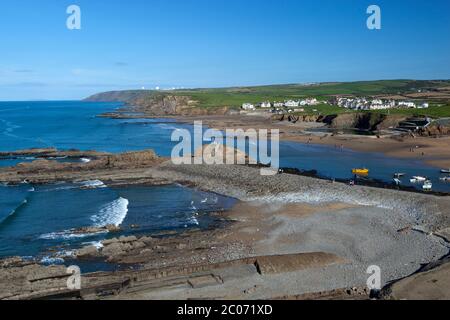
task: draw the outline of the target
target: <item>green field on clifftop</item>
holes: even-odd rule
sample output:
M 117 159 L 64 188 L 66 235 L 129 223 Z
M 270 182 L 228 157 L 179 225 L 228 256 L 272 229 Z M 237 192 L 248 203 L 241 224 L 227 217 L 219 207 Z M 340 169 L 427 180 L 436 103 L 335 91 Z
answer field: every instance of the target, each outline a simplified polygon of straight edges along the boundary
M 396 95 L 413 94 L 426 91 L 431 93 L 436 92 L 438 88 L 450 87 L 450 80 L 381 80 L 379 81 L 369 81 L 338 83 L 296 84 L 224 88 L 213 88 L 153 91 L 141 90 L 107 92 L 93 96 L 87 99 L 93 101 L 120 101 L 132 104 L 135 100 L 146 101 L 158 96 L 170 95 L 187 96 L 196 102 L 195 106 L 202 108 L 215 108 L 226 107 L 239 109 L 243 103 L 251 103 L 255 104 L 266 101 L 284 101 L 290 99 L 299 99 L 307 97 L 314 97 L 320 100 L 328 100 L 337 95 L 367 96 L 382 95 Z M 408 109 L 398 109 L 388 111 L 392 113 L 427 115 L 435 117 L 450 117 L 450 99 L 445 100 L 437 98 L 432 100 L 423 98 L 427 101 L 433 102 L 431 108 L 422 110 Z M 329 114 L 342 113 L 351 111 L 333 106 L 322 104 L 313 108 L 306 108 L 306 113 L 313 114 Z M 387 111 L 379 111 L 386 113 Z
M 172 94 L 185 95 L 190 96 L 195 100 L 199 102 L 199 106 L 204 107 L 217 107 L 221 106 L 238 107 L 246 102 L 253 103 L 257 103 L 265 101 L 283 101 L 287 99 L 297 99 L 307 97 L 315 97 L 319 99 L 328 99 L 334 95 L 348 95 L 365 96 L 385 94 L 414 93 L 418 90 L 437 88 L 450 85 L 450 81 L 425 81 L 403 80 L 385 80 L 383 81 L 372 81 L 341 83 L 325 83 L 304 85 L 304 84 L 275 85 L 271 86 L 243 87 L 230 88 L 208 89 L 182 90 L 171 91 Z

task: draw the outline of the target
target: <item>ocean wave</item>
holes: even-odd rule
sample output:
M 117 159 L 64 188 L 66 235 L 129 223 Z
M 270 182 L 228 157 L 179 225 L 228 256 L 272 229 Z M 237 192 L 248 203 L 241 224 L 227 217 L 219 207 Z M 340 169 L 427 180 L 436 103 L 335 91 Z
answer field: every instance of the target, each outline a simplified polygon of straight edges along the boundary
M 200 224 L 197 218 L 198 216 L 197 212 L 196 214 L 192 215 L 187 221 L 184 225 L 185 228 L 188 228 L 192 226 L 199 226 Z
M 91 219 L 94 223 L 96 227 L 104 227 L 108 225 L 114 225 L 118 227 L 122 224 L 126 217 L 128 213 L 128 209 L 129 201 L 126 199 L 121 197 L 116 200 L 108 204 L 101 208 L 98 214 L 91 217 Z
M 13 138 L 18 138 L 18 136 L 12 133 L 16 130 L 22 127 L 15 125 L 12 123 L 6 120 L 2 119 L 0 119 L 0 121 L 4 123 L 5 127 L 6 127 L 3 132 L 4 135 Z
M 107 187 L 102 181 L 98 180 L 89 180 L 87 181 L 83 181 L 76 184 L 69 184 L 59 183 L 53 184 L 54 188 L 50 188 L 42 190 L 39 190 L 39 192 L 51 192 L 68 190 L 82 188 L 90 189 L 101 188 L 105 188 Z
M 59 265 L 64 263 L 66 261 L 62 258 L 58 257 L 45 256 L 47 257 L 43 257 L 40 261 L 41 264 L 49 266 L 50 265 Z
M 62 186 L 48 189 L 42 190 L 37 191 L 39 192 L 51 192 L 58 191 L 69 190 L 79 188 L 78 186 L 68 185 L 64 186 Z
M 197 218 L 198 214 L 195 214 L 197 215 L 194 215 L 190 218 L 189 222 L 194 225 L 198 225 L 200 224 Z
M 87 158 L 82 158 L 79 160 L 83 163 L 88 163 L 92 161 L 91 159 Z
M 42 234 L 39 238 L 39 239 L 44 240 L 66 240 L 81 239 L 83 238 L 95 236 L 101 234 L 107 233 L 107 231 L 101 231 L 94 233 L 76 233 L 73 229 L 71 230 L 67 230 L 59 232 L 53 232 L 45 234 Z
M 8 220 L 14 217 L 15 214 L 22 208 L 26 205 L 28 204 L 28 199 L 25 199 L 15 208 L 2 220 L 0 220 L 0 225 L 2 224 Z
M 97 250 L 101 249 L 105 246 L 102 243 L 102 241 L 95 241 L 91 242 L 85 242 L 81 244 L 84 246 L 92 246 L 96 248 L 97 248 Z
M 80 182 L 82 188 L 93 188 L 91 189 L 98 188 L 105 188 L 107 187 L 102 181 L 98 180 L 90 180 L 86 181 Z
M 161 129 L 168 130 L 175 130 L 177 131 L 182 130 L 178 127 L 170 124 L 164 123 L 160 123 L 155 125 L 161 128 Z

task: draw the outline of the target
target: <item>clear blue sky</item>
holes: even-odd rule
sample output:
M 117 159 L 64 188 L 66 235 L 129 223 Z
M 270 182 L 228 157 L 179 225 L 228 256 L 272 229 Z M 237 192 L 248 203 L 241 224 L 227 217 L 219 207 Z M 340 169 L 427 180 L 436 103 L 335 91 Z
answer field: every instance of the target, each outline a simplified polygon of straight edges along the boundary
M 2 0 L 0 6 L 0 100 L 57 99 L 77 99 L 104 90 L 162 87 L 214 87 L 261 84 L 406 78 L 425 79 L 450 78 L 450 0 L 444 0 L 241 0 Z M 66 8 L 72 4 L 80 5 L 82 12 L 82 30 L 72 32 L 66 28 Z M 382 31 L 371 31 L 366 28 L 366 8 L 372 4 L 378 4 L 382 10 Z

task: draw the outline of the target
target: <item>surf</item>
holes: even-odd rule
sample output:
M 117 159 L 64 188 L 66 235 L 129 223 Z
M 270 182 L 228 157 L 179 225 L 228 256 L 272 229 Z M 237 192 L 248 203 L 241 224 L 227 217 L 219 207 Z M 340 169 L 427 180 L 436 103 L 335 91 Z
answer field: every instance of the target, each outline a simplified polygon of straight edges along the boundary
M 91 217 L 91 221 L 93 222 L 95 227 L 105 227 L 109 225 L 113 225 L 118 227 L 122 224 L 126 217 L 128 213 L 129 200 L 121 197 L 104 206 L 100 209 L 98 214 Z

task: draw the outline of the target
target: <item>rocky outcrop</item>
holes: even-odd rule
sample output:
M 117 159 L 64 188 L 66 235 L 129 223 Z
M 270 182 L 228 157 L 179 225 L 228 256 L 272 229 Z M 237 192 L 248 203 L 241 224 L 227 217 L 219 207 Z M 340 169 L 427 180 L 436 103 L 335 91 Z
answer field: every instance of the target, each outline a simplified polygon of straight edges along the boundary
M 422 136 L 432 137 L 445 136 L 450 135 L 450 126 L 441 125 L 437 124 L 433 124 L 435 125 L 430 125 L 429 127 L 420 130 L 419 133 Z
M 229 108 L 225 107 L 217 108 L 202 108 L 198 106 L 198 102 L 192 99 L 188 96 L 183 96 L 163 94 L 152 94 L 152 95 L 140 98 L 133 101 L 131 103 L 133 111 L 143 113 L 147 115 L 158 116 L 175 115 L 188 116 L 197 115 L 195 116 L 208 115 L 223 115 L 228 113 Z
M 44 267 L 17 257 L 0 261 L 0 300 L 5 299 L 13 299 L 13 300 L 38 298 L 42 296 L 50 295 L 54 292 L 67 290 L 67 281 L 71 274 L 67 272 L 67 268 L 63 266 Z
M 89 161 L 69 162 L 60 162 L 56 160 L 41 159 L 31 162 L 27 162 L 21 163 L 14 167 L 4 168 L 0 169 L 0 182 L 5 183 L 18 184 L 26 182 L 38 184 L 62 181 L 71 182 L 76 182 L 92 180 L 111 181 L 120 181 L 131 180 L 137 183 L 147 183 L 143 177 L 146 169 L 165 160 L 158 157 L 153 150 L 143 150 L 145 151 L 122 153 L 124 154 L 98 154 L 95 158 L 91 157 Z M 86 184 L 85 188 L 91 187 Z
M 273 115 L 271 119 L 273 120 L 271 121 L 288 121 L 293 123 L 300 122 L 321 122 L 324 118 L 323 116 L 311 115 L 288 115 L 283 114 L 281 115 Z
M 407 117 L 400 115 L 387 115 L 376 113 L 347 113 L 343 114 L 322 116 L 324 115 L 290 115 L 286 114 L 272 116 L 272 121 L 288 121 L 292 123 L 303 122 L 316 122 L 328 124 L 331 128 L 338 129 L 354 129 L 374 131 L 384 130 L 397 127 L 400 122 L 405 120 Z
M 128 107 L 129 111 L 141 113 L 151 116 L 166 116 L 171 115 L 185 116 L 218 115 L 222 115 L 226 114 L 230 111 L 230 107 L 204 108 L 200 107 L 198 102 L 188 95 L 184 95 L 168 92 L 140 90 L 142 91 L 116 91 L 97 94 L 86 99 L 86 101 L 124 102 Z M 109 113 L 102 116 L 114 117 L 121 117 L 113 113 Z
M 350 113 L 340 114 L 333 117 L 328 117 L 323 121 L 330 125 L 330 127 L 337 129 L 355 129 L 373 131 L 377 131 L 397 127 L 400 122 L 405 120 L 407 117 L 400 115 L 387 115 L 379 113 Z
M 56 159 L 67 158 L 76 159 L 87 158 L 91 159 L 107 155 L 108 153 L 103 152 L 91 151 L 82 151 L 74 149 L 68 150 L 58 150 L 55 148 L 31 148 L 33 149 L 28 149 L 13 151 L 0 152 L 0 158 L 23 158 L 25 157 L 30 158 L 30 157 L 38 159 Z

